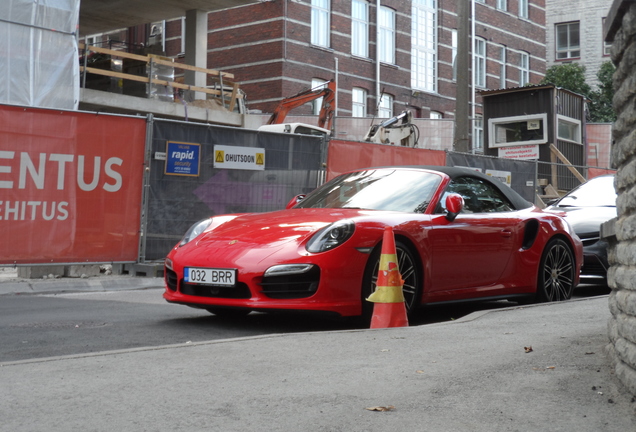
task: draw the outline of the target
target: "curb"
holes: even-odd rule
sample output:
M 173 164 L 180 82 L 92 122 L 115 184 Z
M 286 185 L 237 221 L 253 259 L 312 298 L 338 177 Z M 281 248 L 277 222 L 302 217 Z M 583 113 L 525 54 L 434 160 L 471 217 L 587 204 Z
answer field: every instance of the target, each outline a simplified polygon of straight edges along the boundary
M 107 277 L 87 278 L 61 278 L 50 280 L 12 279 L 5 281 L 0 281 L 0 296 L 9 295 L 24 295 L 87 292 L 114 291 L 130 290 L 154 288 L 164 288 L 164 278 L 152 277 L 108 276 Z

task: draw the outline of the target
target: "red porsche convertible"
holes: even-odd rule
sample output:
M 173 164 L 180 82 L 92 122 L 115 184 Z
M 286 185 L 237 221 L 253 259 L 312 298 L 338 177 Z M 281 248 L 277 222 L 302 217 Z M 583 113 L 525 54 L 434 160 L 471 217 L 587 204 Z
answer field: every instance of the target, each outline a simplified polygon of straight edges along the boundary
M 559 216 L 541 211 L 507 186 L 481 173 L 465 168 L 443 167 L 381 167 L 354 171 L 338 176 L 307 195 L 294 198 L 287 209 L 273 212 L 214 216 L 194 224 L 165 259 L 165 299 L 169 302 L 205 309 L 219 315 L 240 315 L 251 311 L 294 310 L 334 312 L 342 316 L 364 315 L 371 312 L 373 305 L 365 300 L 375 288 L 383 231 L 386 226 L 393 227 L 407 311 L 414 311 L 418 305 L 465 300 L 505 299 L 543 302 L 569 299 L 578 281 L 582 258 L 582 243 L 567 223 Z

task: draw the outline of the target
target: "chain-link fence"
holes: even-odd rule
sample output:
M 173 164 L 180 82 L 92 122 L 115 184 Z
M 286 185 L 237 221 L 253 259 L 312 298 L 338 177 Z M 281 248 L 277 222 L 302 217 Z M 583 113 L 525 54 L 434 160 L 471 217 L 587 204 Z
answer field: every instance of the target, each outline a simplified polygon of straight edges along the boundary
M 293 196 L 314 190 L 321 180 L 321 167 L 325 144 L 321 137 L 266 133 L 251 130 L 163 120 L 153 120 L 147 146 L 147 155 L 150 164 L 145 188 L 144 213 L 142 224 L 143 239 L 140 254 L 141 261 L 162 259 L 192 224 L 203 218 L 219 214 L 274 211 L 282 209 Z M 227 169 L 215 167 L 220 150 L 214 146 L 222 146 L 226 149 L 238 149 L 242 148 L 263 150 L 264 169 Z M 199 168 L 197 175 L 169 172 L 166 157 L 168 142 L 184 145 L 188 149 L 194 148 L 201 152 L 198 156 Z

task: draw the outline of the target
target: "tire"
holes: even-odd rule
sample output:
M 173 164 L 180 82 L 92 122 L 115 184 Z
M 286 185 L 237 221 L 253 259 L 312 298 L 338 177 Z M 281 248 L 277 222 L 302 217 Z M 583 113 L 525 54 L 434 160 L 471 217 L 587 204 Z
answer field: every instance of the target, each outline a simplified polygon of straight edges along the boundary
M 406 245 L 400 241 L 396 241 L 396 251 L 400 273 L 404 281 L 403 290 L 407 312 L 410 317 L 420 304 L 422 288 L 422 273 L 418 262 L 417 255 Z M 371 293 L 375 291 L 379 268 L 381 251 L 381 247 L 377 247 L 370 257 L 366 267 L 363 279 L 362 296 L 362 318 L 365 323 L 370 322 L 373 311 L 373 303 L 366 300 Z
M 248 315 L 252 311 L 249 309 L 241 309 L 221 308 L 211 307 L 206 309 L 207 311 L 221 318 L 226 318 L 230 319 L 235 318 L 241 318 Z
M 575 261 L 573 253 L 568 244 L 563 239 L 552 239 L 547 244 L 542 255 L 539 268 L 537 284 L 537 293 L 536 297 L 538 302 L 550 302 L 566 300 L 570 299 L 574 290 L 575 270 Z

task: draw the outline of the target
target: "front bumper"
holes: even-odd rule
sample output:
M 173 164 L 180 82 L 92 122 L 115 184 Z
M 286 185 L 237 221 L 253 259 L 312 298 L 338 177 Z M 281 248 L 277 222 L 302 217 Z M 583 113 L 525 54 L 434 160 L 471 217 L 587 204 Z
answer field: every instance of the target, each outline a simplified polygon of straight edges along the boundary
M 369 255 L 355 251 L 353 258 L 350 254 L 347 259 L 334 260 L 326 255 L 317 258 L 323 265 L 314 262 L 310 271 L 300 274 L 289 275 L 263 276 L 265 269 L 255 270 L 239 269 L 236 286 L 227 287 L 186 283 L 183 278 L 183 266 L 173 263 L 173 269 L 166 267 L 164 273 L 165 284 L 164 299 L 170 302 L 199 308 L 214 307 L 240 308 L 263 311 L 272 310 L 293 310 L 333 312 L 342 316 L 356 316 L 362 313 L 362 304 L 361 292 L 363 272 Z

